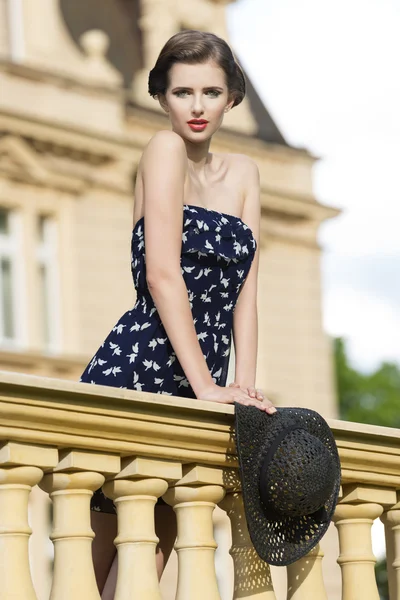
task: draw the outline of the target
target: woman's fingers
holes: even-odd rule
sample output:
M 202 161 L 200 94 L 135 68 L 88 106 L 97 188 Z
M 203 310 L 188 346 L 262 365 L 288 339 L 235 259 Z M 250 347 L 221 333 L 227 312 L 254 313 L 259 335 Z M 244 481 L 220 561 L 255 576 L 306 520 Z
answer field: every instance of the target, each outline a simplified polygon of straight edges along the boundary
M 268 414 L 272 414 L 276 412 L 276 408 L 273 406 L 272 402 L 267 399 L 261 389 L 256 388 L 252 386 L 242 389 L 238 383 L 234 382 L 229 384 L 229 387 L 236 388 L 237 392 L 236 392 L 233 400 L 247 406 L 254 406 L 268 413 Z M 242 394 L 238 396 L 239 390 Z
M 276 408 L 273 406 L 272 402 L 267 399 L 262 391 L 262 390 L 254 388 L 255 387 L 251 387 L 247 389 L 249 394 L 252 398 L 255 398 L 261 402 L 265 408 L 265 409 L 267 413 L 272 414 L 276 412 Z
M 244 398 L 240 396 L 237 396 L 233 399 L 237 402 L 246 406 L 253 406 L 265 412 L 270 412 L 270 408 L 261 402 L 254 399 L 246 398 Z
M 272 403 L 272 402 L 265 398 L 263 402 L 263 404 L 266 408 L 267 412 L 270 414 L 277 412 L 276 409 Z
M 253 406 L 270 414 L 274 414 L 276 411 L 276 409 L 272 403 L 272 402 L 263 396 L 263 400 L 259 400 L 255 398 L 245 394 L 242 396 L 235 395 L 235 401 L 247 406 Z
M 256 388 L 252 386 L 247 388 L 249 396 L 255 398 L 256 398 L 261 401 L 264 400 L 264 394 L 261 389 L 256 389 Z
M 255 398 L 260 401 L 262 401 L 265 399 L 263 391 L 252 386 L 251 386 L 244 389 L 241 388 L 244 392 L 248 394 L 250 398 Z M 229 387 L 240 388 L 239 384 L 235 382 L 229 383 Z
M 256 399 L 261 401 L 265 398 L 264 397 L 263 391 L 252 386 L 245 388 L 240 388 L 240 386 L 241 385 L 235 382 L 233 382 L 229 384 L 229 387 L 239 388 L 243 390 L 242 391 L 246 393 L 252 398 L 256 398 Z

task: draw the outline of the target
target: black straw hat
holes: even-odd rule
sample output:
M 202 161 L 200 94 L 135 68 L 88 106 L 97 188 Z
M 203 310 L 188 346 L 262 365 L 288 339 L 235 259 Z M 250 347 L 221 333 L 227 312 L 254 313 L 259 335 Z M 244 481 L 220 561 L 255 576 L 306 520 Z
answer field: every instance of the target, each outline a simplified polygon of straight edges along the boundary
M 338 498 L 341 472 L 339 456 L 333 435 L 327 423 L 317 412 L 302 408 L 277 408 L 277 412 L 271 415 L 254 407 L 245 406 L 235 403 L 236 427 L 236 441 L 246 518 L 251 540 L 259 556 L 270 565 L 283 566 L 293 563 L 309 552 L 318 542 L 328 529 Z

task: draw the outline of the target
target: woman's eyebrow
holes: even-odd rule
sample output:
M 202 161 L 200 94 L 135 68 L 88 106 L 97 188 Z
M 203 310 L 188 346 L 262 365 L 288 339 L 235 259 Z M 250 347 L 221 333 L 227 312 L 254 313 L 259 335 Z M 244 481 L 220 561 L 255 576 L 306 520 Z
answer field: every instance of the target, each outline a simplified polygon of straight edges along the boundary
M 174 88 L 173 87 L 172 92 L 179 90 L 184 90 L 193 91 L 193 88 L 186 86 L 178 86 Z M 223 91 L 223 89 L 221 87 L 217 86 L 208 86 L 202 89 L 205 90 L 216 90 Z

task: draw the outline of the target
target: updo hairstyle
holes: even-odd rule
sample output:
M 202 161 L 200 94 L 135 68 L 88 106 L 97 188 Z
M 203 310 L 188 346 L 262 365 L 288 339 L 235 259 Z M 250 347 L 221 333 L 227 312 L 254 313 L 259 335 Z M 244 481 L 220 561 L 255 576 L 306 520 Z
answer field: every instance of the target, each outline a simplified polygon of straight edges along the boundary
M 243 72 L 236 60 L 228 44 L 221 38 L 212 33 L 195 30 L 184 30 L 170 37 L 162 49 L 154 67 L 149 73 L 148 88 L 149 94 L 155 99 L 161 94 L 165 95 L 168 84 L 168 73 L 174 63 L 197 64 L 213 60 L 224 71 L 229 92 L 234 101 L 233 106 L 237 106 L 244 98 L 246 91 L 246 86 Z

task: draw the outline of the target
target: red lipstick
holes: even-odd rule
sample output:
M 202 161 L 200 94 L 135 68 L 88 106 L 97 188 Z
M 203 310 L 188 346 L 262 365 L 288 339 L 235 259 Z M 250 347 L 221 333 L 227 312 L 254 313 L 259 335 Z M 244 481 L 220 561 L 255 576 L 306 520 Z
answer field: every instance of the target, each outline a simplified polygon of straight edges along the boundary
M 201 132 L 205 129 L 208 123 L 208 121 L 204 119 L 193 119 L 189 121 L 188 120 L 188 124 L 193 131 Z

